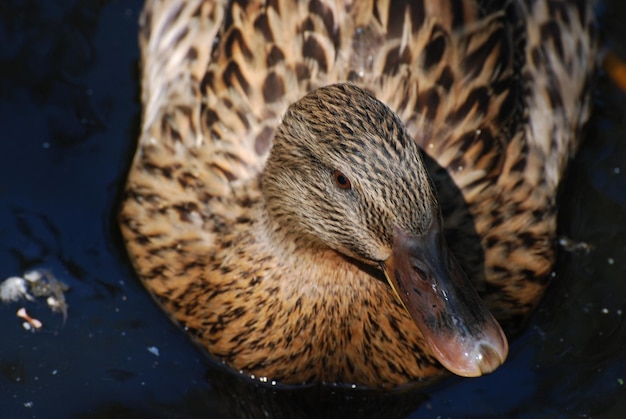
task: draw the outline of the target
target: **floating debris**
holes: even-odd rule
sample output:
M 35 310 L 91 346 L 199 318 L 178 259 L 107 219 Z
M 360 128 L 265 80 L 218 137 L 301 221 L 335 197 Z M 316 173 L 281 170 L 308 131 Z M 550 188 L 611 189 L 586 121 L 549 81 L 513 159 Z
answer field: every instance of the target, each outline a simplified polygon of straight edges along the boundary
M 25 274 L 25 277 L 38 278 L 37 280 L 31 282 L 31 292 L 36 297 L 43 297 L 47 299 L 47 303 L 53 312 L 59 312 L 63 314 L 64 322 L 67 317 L 67 306 L 64 293 L 70 289 L 66 284 L 56 279 L 52 273 L 46 270 L 42 271 L 32 271 Z
M 24 327 L 27 330 L 35 330 L 39 329 L 43 326 L 41 322 L 38 319 L 30 317 L 26 311 L 27 310 L 23 307 L 17 311 L 16 315 L 21 318 L 25 320 Z
M 149 347 L 147 347 L 148 352 L 149 352 L 158 357 L 160 355 L 159 350 L 157 347 L 153 346 Z
M 37 270 L 31 270 L 33 271 L 28 271 L 24 273 L 24 279 L 28 280 L 29 282 L 34 283 L 42 279 L 43 275 L 41 271 Z
M 581 251 L 587 254 L 592 250 L 593 250 L 594 246 L 582 241 L 576 241 L 572 239 L 565 236 L 561 236 L 558 241 L 559 245 L 563 247 L 566 251 L 573 252 L 577 252 Z
M 14 302 L 18 301 L 21 299 L 26 299 L 30 301 L 34 301 L 34 299 L 28 292 L 28 282 L 23 278 L 15 276 L 5 279 L 0 285 L 0 300 L 5 303 Z
M 46 303 L 52 311 L 62 313 L 64 323 L 67 318 L 67 304 L 65 298 L 65 293 L 69 288 L 66 284 L 58 280 L 50 271 L 41 269 L 35 269 L 24 273 L 22 277 L 16 276 L 11 276 L 0 283 L 0 301 L 6 303 L 16 302 L 23 299 L 29 301 L 34 301 L 38 298 L 45 298 Z M 41 325 L 37 327 L 26 319 L 25 328 L 34 329 L 39 329 Z

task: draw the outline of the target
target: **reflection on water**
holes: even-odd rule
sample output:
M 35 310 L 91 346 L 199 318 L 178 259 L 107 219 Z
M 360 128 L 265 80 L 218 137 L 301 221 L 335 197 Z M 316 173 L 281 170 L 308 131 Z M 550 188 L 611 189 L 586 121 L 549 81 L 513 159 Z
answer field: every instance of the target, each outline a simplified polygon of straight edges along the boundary
M 406 389 L 393 394 L 327 387 L 280 389 L 260 386 L 219 366 L 212 365 L 152 303 L 127 264 L 114 222 L 115 203 L 137 134 L 138 106 L 136 26 L 141 1 L 80 1 L 52 2 L 4 0 L 0 12 L 0 280 L 36 268 L 46 268 L 71 289 L 65 294 L 68 307 L 67 322 L 41 302 L 25 302 L 0 305 L 4 336 L 0 340 L 0 412 L 5 417 L 227 417 L 266 413 L 271 417 L 501 417 L 621 417 L 626 410 L 626 171 L 626 96 L 604 79 L 600 84 L 596 116 L 589 130 L 589 138 L 570 170 L 561 201 L 561 234 L 574 241 L 589 244 L 590 250 L 562 250 L 555 281 L 526 333 L 512 343 L 509 361 L 494 374 L 478 379 L 451 379 L 427 391 Z M 614 0 L 605 24 L 617 52 L 623 52 L 624 26 L 618 16 L 626 16 L 623 5 Z M 44 325 L 38 333 L 26 332 L 15 312 L 23 306 Z

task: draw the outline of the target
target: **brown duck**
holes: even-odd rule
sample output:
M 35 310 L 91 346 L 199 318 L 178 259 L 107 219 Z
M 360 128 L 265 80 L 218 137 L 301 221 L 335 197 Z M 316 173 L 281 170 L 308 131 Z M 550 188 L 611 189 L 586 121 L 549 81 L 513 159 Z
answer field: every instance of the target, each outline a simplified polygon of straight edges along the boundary
M 556 194 L 566 165 L 577 149 L 581 128 L 589 114 L 589 81 L 594 70 L 593 13 L 587 1 L 351 1 L 181 1 L 147 0 L 141 23 L 143 125 L 122 204 L 120 223 L 132 261 L 141 279 L 168 313 L 214 356 L 246 374 L 286 383 L 341 382 L 380 387 L 434 379 L 446 369 L 464 376 L 476 376 L 496 369 L 507 356 L 508 344 L 499 322 L 508 333 L 514 333 L 537 304 L 547 286 L 555 256 Z

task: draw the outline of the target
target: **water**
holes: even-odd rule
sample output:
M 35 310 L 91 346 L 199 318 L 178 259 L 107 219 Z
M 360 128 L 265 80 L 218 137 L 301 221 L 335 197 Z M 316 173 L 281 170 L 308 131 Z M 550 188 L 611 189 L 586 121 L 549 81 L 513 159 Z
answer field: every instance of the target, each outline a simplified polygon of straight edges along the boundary
M 590 250 L 561 251 L 555 281 L 525 334 L 512 343 L 509 361 L 494 374 L 477 379 L 452 378 L 427 391 L 408 390 L 389 393 L 327 387 L 280 389 L 257 384 L 210 361 L 159 310 L 136 279 L 126 259 L 115 223 L 115 207 L 138 130 L 137 22 L 141 1 L 50 1 L 4 0 L 0 6 L 0 279 L 44 267 L 69 286 L 67 320 L 47 307 L 45 301 L 0 304 L 3 337 L 0 341 L 0 411 L 5 418 L 80 417 L 227 417 L 265 414 L 269 417 L 406 417 L 417 418 L 454 417 L 624 417 L 626 407 L 626 95 L 602 78 L 598 90 L 597 109 L 587 140 L 572 167 L 561 198 L 560 232 L 576 243 L 584 243 Z M 609 42 L 618 53 L 623 51 L 625 9 L 616 1 L 606 2 L 609 12 L 603 23 Z M 25 330 L 15 312 L 23 306 L 44 325 L 36 334 Z

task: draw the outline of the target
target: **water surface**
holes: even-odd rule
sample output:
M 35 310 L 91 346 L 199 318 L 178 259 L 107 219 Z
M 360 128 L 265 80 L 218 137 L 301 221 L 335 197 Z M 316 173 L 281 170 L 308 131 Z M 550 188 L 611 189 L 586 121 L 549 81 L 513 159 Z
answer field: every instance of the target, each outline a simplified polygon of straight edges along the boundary
M 67 295 L 68 319 L 46 307 L 45 301 L 0 304 L 3 336 L 0 340 L 0 411 L 5 418 L 78 417 L 228 417 L 267 413 L 271 417 L 505 417 L 622 417 L 626 412 L 626 96 L 602 77 L 599 84 L 596 113 L 587 140 L 571 169 L 561 197 L 560 233 L 589 247 L 588 251 L 561 251 L 553 285 L 524 335 L 512 342 L 509 361 L 494 374 L 478 379 L 451 379 L 430 390 L 382 393 L 330 388 L 278 389 L 259 386 L 209 361 L 153 303 L 129 267 L 114 220 L 115 207 L 137 134 L 139 124 L 137 22 L 141 1 L 67 1 L 3 0 L 0 10 L 0 279 L 45 267 L 71 288 Z M 614 49 L 622 54 L 626 11 L 614 0 L 602 24 Z M 36 334 L 25 330 L 15 311 L 23 306 L 44 325 Z

